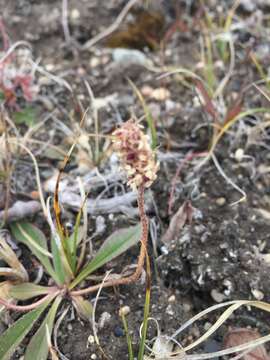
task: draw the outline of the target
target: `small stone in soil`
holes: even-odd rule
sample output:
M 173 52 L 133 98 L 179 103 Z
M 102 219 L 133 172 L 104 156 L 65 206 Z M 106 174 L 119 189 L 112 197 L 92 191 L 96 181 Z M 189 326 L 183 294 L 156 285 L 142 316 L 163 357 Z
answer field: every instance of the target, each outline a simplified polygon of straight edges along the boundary
M 122 328 L 123 327 L 117 326 L 114 328 L 114 334 L 116 337 L 120 337 L 124 336 L 124 332 Z
M 90 335 L 88 338 L 88 343 L 90 344 L 94 344 L 95 343 L 95 339 L 93 335 Z
M 224 206 L 226 202 L 226 199 L 223 197 L 219 197 L 221 198 L 216 199 L 216 204 L 219 206 Z
M 214 300 L 218 303 L 222 303 L 220 302 L 224 301 L 225 296 L 221 293 L 219 292 L 215 289 L 214 289 L 212 290 L 211 291 L 211 296 L 213 299 Z

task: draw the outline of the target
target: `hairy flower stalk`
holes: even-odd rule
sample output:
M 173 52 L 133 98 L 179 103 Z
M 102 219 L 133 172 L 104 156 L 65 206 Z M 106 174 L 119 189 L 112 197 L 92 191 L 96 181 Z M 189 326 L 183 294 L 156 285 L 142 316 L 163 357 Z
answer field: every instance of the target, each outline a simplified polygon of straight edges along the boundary
M 85 289 L 72 291 L 70 292 L 71 296 L 78 296 L 97 291 L 102 286 L 101 288 L 131 283 L 138 280 L 142 272 L 147 252 L 148 230 L 148 220 L 145 213 L 144 198 L 144 192 L 145 188 L 150 187 L 156 178 L 159 165 L 155 159 L 155 154 L 150 145 L 149 137 L 143 133 L 142 129 L 143 127 L 135 120 L 131 119 L 113 132 L 113 147 L 120 159 L 122 167 L 126 173 L 128 178 L 128 184 L 133 189 L 138 191 L 138 206 L 142 227 L 141 240 L 141 247 L 136 269 L 132 275 L 118 279 L 105 281 L 103 284 L 98 284 Z

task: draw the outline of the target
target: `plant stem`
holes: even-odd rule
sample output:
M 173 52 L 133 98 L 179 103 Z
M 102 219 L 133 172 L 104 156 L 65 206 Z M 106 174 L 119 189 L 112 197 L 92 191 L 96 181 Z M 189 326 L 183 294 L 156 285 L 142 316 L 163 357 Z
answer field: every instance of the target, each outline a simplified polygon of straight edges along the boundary
M 132 275 L 118 279 L 113 280 L 109 280 L 103 284 L 98 284 L 81 290 L 71 291 L 70 294 L 72 296 L 80 296 L 86 294 L 97 291 L 102 285 L 102 288 L 121 285 L 125 284 L 129 284 L 138 280 L 142 272 L 147 252 L 148 230 L 148 219 L 145 213 L 144 196 L 144 187 L 145 186 L 141 185 L 138 190 L 138 199 L 137 199 L 140 218 L 142 226 L 141 243 L 140 254 L 139 254 L 137 266 L 135 271 Z
M 150 304 L 151 284 L 151 273 L 150 262 L 148 254 L 146 254 L 146 292 L 145 296 L 144 315 L 142 331 L 142 335 L 140 343 L 138 358 L 138 360 L 143 360 L 147 331 L 148 320 L 150 308 Z
M 123 314 L 121 314 L 121 317 L 124 328 L 126 334 L 126 338 L 128 347 L 129 360 L 134 360 L 134 356 L 133 351 L 131 339 L 128 328 L 128 326 L 125 315 Z
M 24 311 L 28 311 L 32 310 L 36 308 L 51 298 L 51 300 L 62 292 L 59 290 L 54 289 L 55 291 L 48 294 L 36 302 L 32 303 L 33 304 L 23 306 L 12 304 L 7 301 L 0 298 L 0 304 L 7 308 L 7 309 L 24 312 Z

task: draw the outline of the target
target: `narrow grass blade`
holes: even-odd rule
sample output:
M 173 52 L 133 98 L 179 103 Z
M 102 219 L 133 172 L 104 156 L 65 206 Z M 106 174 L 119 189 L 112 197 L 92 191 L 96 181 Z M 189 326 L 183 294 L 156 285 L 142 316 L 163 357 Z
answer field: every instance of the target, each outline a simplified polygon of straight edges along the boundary
M 211 147 L 209 151 L 210 155 L 214 150 L 217 144 L 221 138 L 229 129 L 235 122 L 243 118 L 254 115 L 254 114 L 261 113 L 269 112 L 270 110 L 269 108 L 253 108 L 255 109 L 251 109 L 241 112 L 234 117 L 229 121 L 225 123 L 216 136 L 213 138 Z
M 79 316 L 86 321 L 90 322 L 93 312 L 93 307 L 90 301 L 85 299 L 81 296 L 76 296 L 72 297 L 72 302 L 77 311 Z
M 140 91 L 134 83 L 129 79 L 128 80 L 134 91 L 140 101 L 144 111 L 146 120 L 151 134 L 151 147 L 153 150 L 156 149 L 156 148 L 158 144 L 156 126 L 155 128 L 155 123 L 150 110 L 149 109 L 143 96 Z
M 0 258 L 2 259 L 9 265 L 11 269 L 8 270 L 13 270 L 17 275 L 18 279 L 23 282 L 27 281 L 29 280 L 27 271 L 26 271 L 24 267 L 18 259 L 16 254 L 1 235 L 0 236 Z
M 45 302 L 39 307 L 35 309 L 23 316 L 17 321 L 0 336 L 0 360 L 9 360 L 19 344 L 29 332 L 39 317 L 46 308 L 52 299 L 52 298 Z
M 94 271 L 124 252 L 132 246 L 139 242 L 141 235 L 141 224 L 135 226 L 124 229 L 119 230 L 115 232 L 107 238 L 97 253 L 93 260 L 89 262 L 70 285 L 70 290 L 78 284 L 90 274 Z
M 133 351 L 132 342 L 127 323 L 125 314 L 122 311 L 121 313 L 121 308 L 120 310 L 120 314 L 124 328 L 126 336 L 126 339 L 128 347 L 128 352 L 129 360 L 134 360 L 134 356 Z
M 27 300 L 40 295 L 44 295 L 50 293 L 50 292 L 52 288 L 44 286 L 37 285 L 33 283 L 21 283 L 23 284 L 13 285 L 11 288 L 9 292 L 10 296 L 15 299 L 20 300 Z
M 26 222 L 15 222 L 10 225 L 13 236 L 20 242 L 27 246 L 36 257 L 37 257 L 51 277 L 56 281 L 58 280 L 51 263 L 49 258 L 52 258 L 52 254 L 48 250 L 47 245 L 47 241 L 44 235 L 38 228 L 31 224 Z
M 61 259 L 61 258 L 60 250 L 56 243 L 56 240 L 54 236 L 52 236 L 51 240 L 51 244 L 53 256 L 53 263 L 56 275 L 58 280 L 58 284 L 64 284 L 65 282 L 65 277 L 66 279 L 65 273 Z M 61 256 L 65 256 L 64 254 Z
M 24 360 L 34 360 L 32 359 L 46 360 L 48 356 L 49 350 L 49 346 L 47 338 L 49 331 L 49 337 L 51 334 L 56 314 L 58 308 L 61 302 L 62 298 L 60 296 L 55 299 L 47 315 L 38 330 L 32 338 L 27 348 L 24 358 Z

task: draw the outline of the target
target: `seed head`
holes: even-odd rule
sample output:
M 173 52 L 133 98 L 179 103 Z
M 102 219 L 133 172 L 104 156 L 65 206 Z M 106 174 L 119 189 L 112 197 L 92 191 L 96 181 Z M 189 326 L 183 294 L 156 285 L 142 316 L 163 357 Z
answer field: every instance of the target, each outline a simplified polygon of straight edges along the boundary
M 150 145 L 149 137 L 142 132 L 143 126 L 139 124 L 136 120 L 132 119 L 125 123 L 119 128 L 113 132 L 113 146 L 119 157 L 124 170 L 127 174 L 128 180 L 128 185 L 130 185 L 132 189 L 136 189 L 142 185 L 145 187 L 150 187 L 156 178 L 159 165 L 155 158 L 155 154 Z

